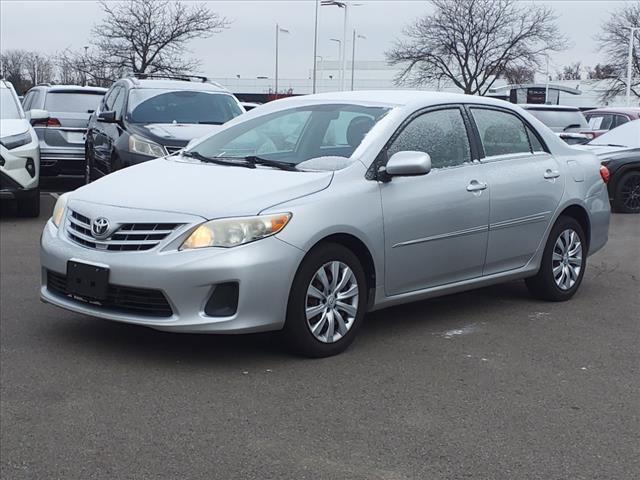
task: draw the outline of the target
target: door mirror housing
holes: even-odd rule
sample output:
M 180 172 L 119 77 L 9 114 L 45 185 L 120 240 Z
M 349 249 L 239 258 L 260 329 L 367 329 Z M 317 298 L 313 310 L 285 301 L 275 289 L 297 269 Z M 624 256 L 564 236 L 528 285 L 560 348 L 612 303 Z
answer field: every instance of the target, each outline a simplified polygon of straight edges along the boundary
M 428 174 L 431 169 L 431 159 L 428 153 L 416 151 L 402 151 L 394 154 L 388 161 L 385 168 L 385 174 L 392 177 L 395 176 L 418 176 Z
M 107 123 L 117 123 L 116 116 L 116 112 L 114 111 L 104 111 L 100 113 L 99 113 L 97 117 L 97 121 Z
M 26 114 L 29 121 L 33 123 L 35 121 L 41 121 L 46 120 L 50 118 L 50 114 L 47 110 L 37 109 L 31 109 L 33 110 L 29 110 Z

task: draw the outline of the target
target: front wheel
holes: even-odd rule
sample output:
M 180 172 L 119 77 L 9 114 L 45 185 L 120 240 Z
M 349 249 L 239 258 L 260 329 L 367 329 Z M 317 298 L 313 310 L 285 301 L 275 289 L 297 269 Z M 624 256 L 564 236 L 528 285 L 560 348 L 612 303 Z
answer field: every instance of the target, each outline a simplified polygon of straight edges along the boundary
M 538 298 L 550 301 L 564 301 L 569 299 L 575 294 L 581 283 L 586 266 L 587 252 L 587 246 L 585 234 L 579 222 L 572 217 L 560 216 L 550 233 L 543 255 L 540 268 L 536 276 L 526 279 L 526 284 L 531 293 Z
M 337 354 L 345 350 L 352 342 L 365 314 L 367 289 L 364 271 L 358 259 L 349 249 L 337 244 L 326 244 L 318 247 L 305 258 L 294 279 L 289 298 L 284 334 L 289 345 L 297 352 L 310 357 L 324 357 Z
M 623 213 L 640 213 L 640 171 L 630 171 L 632 172 L 625 173 L 616 184 L 615 192 L 613 201 L 615 211 Z

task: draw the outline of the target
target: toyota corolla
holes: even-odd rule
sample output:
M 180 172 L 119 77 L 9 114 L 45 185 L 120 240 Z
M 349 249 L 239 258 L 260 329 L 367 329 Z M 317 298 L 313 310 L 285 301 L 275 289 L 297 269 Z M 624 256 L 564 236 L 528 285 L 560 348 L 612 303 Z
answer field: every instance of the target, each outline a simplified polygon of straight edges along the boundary
M 607 176 L 592 153 L 572 149 L 530 114 L 512 104 L 489 98 L 413 91 L 328 93 L 273 102 L 229 122 L 218 132 L 174 154 L 119 171 L 60 198 L 42 236 L 42 300 L 84 314 L 176 332 L 236 333 L 281 330 L 290 344 L 308 356 L 328 356 L 342 351 L 352 342 L 366 312 L 398 304 L 521 278 L 535 296 L 552 301 L 569 300 L 581 285 L 589 256 L 603 247 L 607 241 L 610 210 L 605 183 Z

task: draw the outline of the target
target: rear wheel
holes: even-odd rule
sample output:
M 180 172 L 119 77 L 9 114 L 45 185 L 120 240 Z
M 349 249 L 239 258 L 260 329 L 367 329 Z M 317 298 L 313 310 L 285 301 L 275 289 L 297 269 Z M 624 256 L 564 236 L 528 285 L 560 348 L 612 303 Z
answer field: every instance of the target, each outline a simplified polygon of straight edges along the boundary
M 640 213 L 640 171 L 632 171 L 624 174 L 617 183 L 616 185 L 613 203 L 614 203 L 614 208 L 617 212 L 626 213 Z
M 24 217 L 38 217 L 40 212 L 40 192 L 39 188 L 37 188 L 26 197 L 19 199 L 17 204 L 18 214 Z
M 284 333 L 290 347 L 299 353 L 311 357 L 324 357 L 337 354 L 345 350 L 353 341 L 364 316 L 366 305 L 366 281 L 364 271 L 358 259 L 349 249 L 337 244 L 324 244 L 313 250 L 303 262 L 294 280 L 290 294 Z
M 575 293 L 579 287 L 585 271 L 587 254 L 587 245 L 584 232 L 580 224 L 573 217 L 560 216 L 552 229 L 545 248 L 540 268 L 536 276 L 526 279 L 526 284 L 531 293 L 538 298 L 551 301 L 564 301 L 570 299 Z

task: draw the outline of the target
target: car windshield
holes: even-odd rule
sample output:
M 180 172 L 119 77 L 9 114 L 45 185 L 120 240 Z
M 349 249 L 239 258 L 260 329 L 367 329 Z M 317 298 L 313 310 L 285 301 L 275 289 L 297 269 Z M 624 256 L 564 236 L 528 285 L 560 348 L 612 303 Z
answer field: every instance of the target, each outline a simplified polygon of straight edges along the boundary
M 339 168 L 340 162 L 336 162 L 335 157 L 349 158 L 370 130 L 390 109 L 385 107 L 375 107 L 350 104 L 316 104 L 282 110 L 246 120 L 216 134 L 189 150 L 203 157 L 254 157 L 296 165 L 307 160 L 323 157 L 334 157 L 333 161 L 327 160 L 326 165 L 322 166 L 322 161 L 314 163 L 313 168 L 324 169 L 332 169 Z
M 619 146 L 635 148 L 640 148 L 640 120 L 635 120 L 624 124 L 609 131 L 589 142 L 588 145 L 613 146 Z
M 133 123 L 153 124 L 170 123 L 199 124 L 222 124 L 243 113 L 234 97 L 223 93 L 202 91 L 184 90 L 142 89 L 133 89 L 129 95 L 127 120 Z
M 0 119 L 20 119 L 21 117 L 20 111 L 13 95 L 9 88 L 0 88 Z
M 92 93 L 60 92 L 49 92 L 46 97 L 44 109 L 53 112 L 91 113 L 96 110 L 104 94 L 100 92 Z
M 581 128 L 587 128 L 588 125 L 584 116 L 580 111 L 566 110 L 542 109 L 528 109 L 529 112 L 550 128 L 563 129 L 571 125 L 577 125 Z

